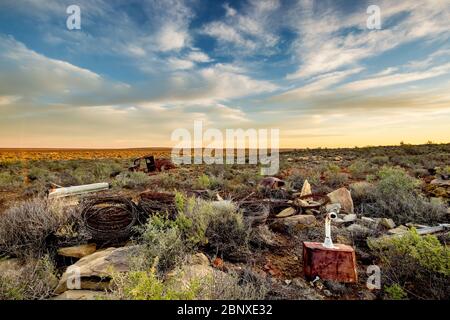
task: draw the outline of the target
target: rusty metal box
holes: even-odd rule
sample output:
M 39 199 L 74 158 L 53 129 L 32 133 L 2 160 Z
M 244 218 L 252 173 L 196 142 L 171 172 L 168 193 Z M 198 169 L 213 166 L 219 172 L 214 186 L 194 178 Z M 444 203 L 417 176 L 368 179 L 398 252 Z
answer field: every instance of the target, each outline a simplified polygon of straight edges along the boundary
M 335 248 L 325 248 L 322 243 L 314 242 L 303 242 L 303 254 L 304 274 L 306 278 L 312 280 L 317 276 L 324 280 L 333 280 L 333 281 L 350 283 L 357 282 L 357 277 L 355 251 L 351 246 L 340 244 L 334 244 Z

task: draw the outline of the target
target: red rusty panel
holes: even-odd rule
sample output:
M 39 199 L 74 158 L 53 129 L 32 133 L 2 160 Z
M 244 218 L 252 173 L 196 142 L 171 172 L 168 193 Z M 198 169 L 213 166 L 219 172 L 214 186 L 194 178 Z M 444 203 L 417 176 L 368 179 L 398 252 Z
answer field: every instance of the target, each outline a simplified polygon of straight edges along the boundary
M 304 271 L 305 277 L 312 280 L 317 276 L 324 280 L 331 280 L 341 282 L 357 282 L 356 259 L 354 249 L 348 245 L 340 244 L 334 244 L 335 248 L 325 248 L 322 243 L 314 242 L 303 242 L 303 255 Z

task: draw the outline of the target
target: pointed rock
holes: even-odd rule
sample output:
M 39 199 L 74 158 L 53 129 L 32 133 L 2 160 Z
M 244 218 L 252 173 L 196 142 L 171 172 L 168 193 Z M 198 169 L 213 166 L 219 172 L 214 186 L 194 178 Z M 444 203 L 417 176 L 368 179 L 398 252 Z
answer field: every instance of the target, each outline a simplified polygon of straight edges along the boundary
M 354 206 L 350 191 L 344 187 L 339 189 L 338 189 L 328 194 L 327 195 L 330 200 L 330 203 L 338 203 L 341 205 L 342 211 L 346 212 L 347 213 L 354 213 Z
M 307 179 L 306 179 L 303 184 L 300 195 L 300 197 L 309 196 L 307 195 L 312 195 L 311 185 L 309 183 Z
M 278 218 L 282 218 L 291 216 L 295 214 L 296 212 L 295 208 L 289 207 L 283 210 L 275 216 Z

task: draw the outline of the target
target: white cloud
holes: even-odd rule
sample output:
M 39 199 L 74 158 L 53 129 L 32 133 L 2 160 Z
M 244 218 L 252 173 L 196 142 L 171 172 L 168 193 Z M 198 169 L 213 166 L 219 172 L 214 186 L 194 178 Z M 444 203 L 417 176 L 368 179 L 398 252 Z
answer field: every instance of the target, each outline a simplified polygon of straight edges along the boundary
M 212 61 L 212 60 L 206 53 L 199 51 L 192 51 L 187 55 L 187 59 L 188 59 L 195 62 L 204 63 Z
M 408 72 L 384 75 L 374 77 L 362 80 L 355 81 L 347 84 L 342 87 L 342 89 L 349 90 L 365 90 L 401 84 L 421 80 L 437 77 L 446 74 L 450 73 L 450 63 L 435 67 L 430 69 L 426 71 Z
M 157 42 L 159 50 L 163 51 L 178 50 L 182 49 L 186 45 L 188 34 L 183 30 L 178 29 L 176 26 L 169 24 L 164 26 L 160 32 L 157 37 Z
M 310 2 L 300 2 L 298 8 L 289 12 L 289 20 L 291 24 L 297 31 L 299 35 L 294 46 L 300 65 L 298 69 L 287 76 L 288 80 L 312 76 L 318 74 L 332 71 L 344 67 L 351 66 L 367 58 L 374 56 L 401 45 L 419 39 L 448 39 L 448 22 L 450 18 L 450 7 L 442 5 L 441 1 L 422 1 L 413 3 L 384 1 L 379 4 L 381 8 L 382 21 L 386 22 L 392 17 L 401 13 L 406 13 L 396 25 L 384 26 L 382 30 L 368 30 L 365 25 L 367 17 L 363 11 L 346 14 L 332 8 L 316 11 Z
M 176 58 L 170 58 L 168 61 L 170 67 L 176 70 L 185 70 L 190 69 L 194 67 L 194 63 L 193 62 L 189 60 L 185 60 Z
M 0 106 L 4 105 L 8 105 L 13 103 L 17 101 L 22 98 L 19 96 L 0 96 Z

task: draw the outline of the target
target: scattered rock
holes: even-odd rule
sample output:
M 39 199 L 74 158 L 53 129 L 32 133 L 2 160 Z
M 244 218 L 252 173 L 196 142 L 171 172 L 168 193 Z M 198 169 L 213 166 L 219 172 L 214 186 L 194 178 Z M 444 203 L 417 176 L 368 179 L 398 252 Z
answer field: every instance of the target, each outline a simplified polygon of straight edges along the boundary
M 199 252 L 198 253 L 191 255 L 188 259 L 188 263 L 191 264 L 197 264 L 209 266 L 210 264 L 209 258 L 203 253 Z
M 81 289 L 85 289 L 104 290 L 108 285 L 112 272 L 125 272 L 129 271 L 130 258 L 138 251 L 139 246 L 127 246 L 129 247 L 114 248 L 110 248 L 96 252 L 82 258 L 73 265 L 69 267 L 64 274 L 63 274 L 55 291 L 56 294 L 60 294 L 67 290 L 67 283 L 75 274 L 79 274 L 80 278 Z
M 292 280 L 292 286 L 294 286 L 299 289 L 295 291 L 301 292 L 301 297 L 299 297 L 300 299 L 305 300 L 322 300 L 325 298 L 315 290 L 302 278 L 295 278 L 293 279 Z
M 287 284 L 285 285 L 290 285 L 292 281 L 292 280 L 287 279 L 283 281 Z
M 347 223 L 349 222 L 353 222 L 357 220 L 357 215 L 355 214 L 347 214 L 349 215 L 345 215 L 343 219 L 343 221 Z
M 347 227 L 346 229 L 354 235 L 356 235 L 356 236 L 369 234 L 371 231 L 371 230 L 364 226 L 355 223 Z
M 291 216 L 295 214 L 296 213 L 296 209 L 292 207 L 289 207 L 283 210 L 275 216 L 278 218 L 282 218 Z
M 80 258 L 87 256 L 95 252 L 96 250 L 96 244 L 85 244 L 83 245 L 60 248 L 58 249 L 58 253 L 59 255 L 67 257 Z
M 344 159 L 340 156 L 336 156 L 335 158 L 334 156 L 334 161 L 341 161 Z
M 259 246 L 271 248 L 277 247 L 280 245 L 276 238 L 275 234 L 271 231 L 267 225 L 262 225 L 252 229 L 251 236 L 251 242 L 256 245 Z
M 337 218 L 333 220 L 332 219 L 332 223 L 336 225 L 340 225 L 346 222 L 345 221 L 345 220 L 341 218 Z
M 175 270 L 171 272 L 167 275 L 165 283 L 173 290 L 180 291 L 188 290 L 193 281 L 199 281 L 205 280 L 212 279 L 216 277 L 227 277 L 228 275 L 221 271 L 210 266 L 197 264 L 195 265 L 185 265 L 180 268 Z
M 328 290 L 326 289 L 324 290 L 323 291 L 323 292 L 325 296 L 330 297 L 334 295 Z
M 316 223 L 316 219 L 314 215 L 294 215 L 296 216 L 291 216 L 289 217 L 276 219 L 271 225 L 271 228 L 277 231 L 283 232 L 288 230 L 298 228 L 309 227 L 315 224 Z
M 409 228 L 405 226 L 402 225 L 388 231 L 389 234 L 396 235 L 404 234 L 409 231 Z
M 0 260 L 0 275 L 5 276 L 12 276 L 19 275 L 22 269 L 22 266 L 19 260 L 20 259 L 12 258 L 10 259 L 6 259 Z
M 360 300 L 376 300 L 377 298 L 377 296 L 373 293 L 370 291 L 365 290 L 363 291 L 358 292 L 358 296 L 362 299 Z
M 50 299 L 51 300 L 98 300 L 106 297 L 108 293 L 104 292 L 88 290 L 68 290 L 63 293 L 57 296 Z
M 271 189 L 277 189 L 285 185 L 285 182 L 278 178 L 274 177 L 265 177 L 260 183 L 261 186 L 270 188 Z
M 287 162 L 292 162 L 295 160 L 292 158 L 287 158 Z
M 327 288 L 333 293 L 340 295 L 348 292 L 349 290 L 345 285 L 336 281 L 328 280 L 327 279 L 324 283 Z
M 341 207 L 340 203 L 331 203 L 333 204 L 328 204 L 325 206 L 326 210 L 326 212 L 334 212 L 339 213 L 341 209 Z
M 396 225 L 392 219 L 388 218 L 383 218 L 380 220 L 380 224 L 387 228 L 387 229 L 391 229 L 395 228 Z
M 327 195 L 330 200 L 331 203 L 338 203 L 340 204 L 343 211 L 347 213 L 354 213 L 354 206 L 350 191 L 344 187 L 339 189 L 338 189 L 328 194 Z
M 311 187 L 308 181 L 309 180 L 305 180 L 302 187 L 300 195 L 300 197 L 304 197 L 310 195 L 312 195 L 312 192 Z
M 212 264 L 214 267 L 220 270 L 223 270 L 224 268 L 224 263 L 223 259 L 222 259 L 218 257 L 217 257 L 213 260 Z
M 450 180 L 446 180 L 439 178 L 435 179 L 430 182 L 430 184 L 442 187 L 450 187 Z

